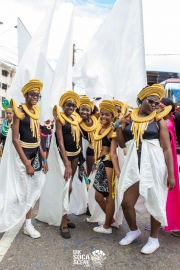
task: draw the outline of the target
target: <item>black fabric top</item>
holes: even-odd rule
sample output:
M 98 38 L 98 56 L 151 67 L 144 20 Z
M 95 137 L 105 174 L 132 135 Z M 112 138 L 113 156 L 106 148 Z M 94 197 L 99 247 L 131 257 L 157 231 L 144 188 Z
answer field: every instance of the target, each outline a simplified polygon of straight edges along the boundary
M 82 128 L 81 126 L 80 128 L 84 136 L 82 137 L 89 142 L 90 142 L 88 134 L 88 132 L 83 129 Z
M 64 142 L 64 146 L 66 151 L 69 152 L 74 152 L 78 151 L 78 148 L 76 146 L 76 141 L 74 141 L 74 139 L 71 133 L 71 124 L 67 123 L 63 126 L 62 127 L 62 131 Z M 56 132 L 55 133 L 57 147 L 59 147 L 59 145 L 57 137 Z
M 35 143 L 37 142 L 37 138 L 36 138 L 32 136 L 32 132 L 30 128 L 30 118 L 24 111 L 25 115 L 25 118 L 22 120 L 20 120 L 19 128 L 20 140 L 27 143 Z
M 102 146 L 105 146 L 110 147 L 111 144 L 111 140 L 113 139 L 108 139 L 108 138 L 106 135 L 102 140 Z
M 158 139 L 159 137 L 159 122 L 154 121 L 150 123 L 149 124 L 143 135 L 143 139 L 151 140 L 154 139 Z M 125 130 L 124 128 L 124 132 L 128 141 L 132 139 L 133 139 L 133 135 L 131 130 L 132 122 L 131 120 L 130 124 L 126 125 Z
M 51 131 L 53 128 L 53 123 L 51 126 L 51 129 L 48 129 L 46 126 L 40 125 L 41 132 L 46 135 L 48 135 L 52 134 L 52 131 Z

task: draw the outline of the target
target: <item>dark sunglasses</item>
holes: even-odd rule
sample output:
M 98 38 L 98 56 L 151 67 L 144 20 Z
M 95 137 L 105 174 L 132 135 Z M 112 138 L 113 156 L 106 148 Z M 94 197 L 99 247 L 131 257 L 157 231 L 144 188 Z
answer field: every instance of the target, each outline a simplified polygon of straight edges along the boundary
M 36 98 L 35 97 L 39 100 L 40 100 L 42 96 L 38 93 L 29 93 L 29 94 L 32 98 Z
M 76 108 L 76 104 L 67 102 L 65 105 L 68 107 Z
M 147 97 L 146 101 L 147 100 L 149 104 L 155 104 L 155 106 L 159 106 L 160 104 L 160 102 L 156 101 L 152 100 L 154 99 L 148 99 Z

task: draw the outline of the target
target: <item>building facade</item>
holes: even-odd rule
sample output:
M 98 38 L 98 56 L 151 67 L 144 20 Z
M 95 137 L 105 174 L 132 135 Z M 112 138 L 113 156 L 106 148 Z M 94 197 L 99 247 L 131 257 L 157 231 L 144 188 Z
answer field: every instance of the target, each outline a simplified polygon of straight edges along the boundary
M 2 61 L 0 61 L 0 125 L 1 125 L 5 118 L 5 112 L 3 108 L 2 107 L 2 102 L 6 97 L 7 99 L 7 94 L 10 87 L 12 83 L 12 81 L 15 75 L 16 71 L 16 67 L 12 65 L 6 63 Z

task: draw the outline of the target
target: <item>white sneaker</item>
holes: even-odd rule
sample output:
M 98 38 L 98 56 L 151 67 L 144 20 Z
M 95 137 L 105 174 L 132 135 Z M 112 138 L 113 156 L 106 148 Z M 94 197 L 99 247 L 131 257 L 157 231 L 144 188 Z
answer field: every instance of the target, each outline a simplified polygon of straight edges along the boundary
M 35 238 L 40 238 L 41 236 L 41 234 L 36 230 L 35 229 L 33 225 L 31 224 L 27 225 L 29 226 L 24 227 L 24 233 L 25 235 L 29 235 L 31 237 L 37 239 Z
M 141 249 L 141 253 L 148 254 L 149 254 L 153 253 L 156 249 L 160 247 L 158 239 L 153 239 L 151 236 L 150 238 L 149 236 L 148 241 L 145 246 Z
M 106 229 L 102 226 L 104 225 L 99 225 L 101 226 L 95 227 L 93 229 L 94 231 L 100 233 L 111 234 L 112 232 L 112 228 Z
M 124 238 L 118 243 L 121 245 L 128 245 L 132 243 L 136 238 L 138 238 L 141 233 L 142 232 L 138 229 L 135 231 L 131 231 L 127 233 L 125 238 Z
M 113 227 L 119 228 L 119 224 L 115 221 L 115 222 L 110 225 Z M 97 223 L 99 224 L 97 225 L 104 225 L 106 223 L 101 221 Z

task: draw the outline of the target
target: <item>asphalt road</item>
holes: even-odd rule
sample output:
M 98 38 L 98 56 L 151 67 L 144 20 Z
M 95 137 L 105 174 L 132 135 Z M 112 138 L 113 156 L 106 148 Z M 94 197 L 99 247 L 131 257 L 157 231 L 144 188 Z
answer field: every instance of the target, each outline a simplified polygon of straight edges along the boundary
M 159 238 L 161 247 L 153 254 L 149 255 L 144 255 L 139 252 L 148 239 L 149 232 L 144 230 L 144 225 L 148 223 L 148 219 L 138 215 L 137 217 L 139 228 L 141 229 L 142 235 L 135 242 L 128 246 L 119 246 L 119 240 L 125 236 L 125 234 L 128 230 L 126 222 L 124 221 L 120 229 L 113 229 L 113 233 L 109 235 L 98 234 L 93 231 L 93 227 L 97 224 L 91 224 L 86 222 L 86 215 L 77 216 L 73 215 L 70 215 L 70 220 L 76 224 L 76 228 L 71 230 L 72 239 L 64 240 L 60 235 L 59 228 L 45 224 L 35 220 L 33 220 L 35 226 L 41 233 L 42 237 L 39 239 L 33 239 L 23 234 L 22 227 L 20 230 L 1 262 L 0 267 L 1 270 L 40 270 L 52 270 L 61 269 L 66 270 L 83 268 L 83 265 L 77 265 L 73 264 L 73 255 L 80 253 L 85 256 L 83 262 L 88 263 L 90 269 L 98 268 L 110 270 L 126 269 L 127 270 L 133 269 L 134 270 L 162 270 L 171 269 L 176 270 L 180 270 L 180 258 L 179 254 L 180 238 L 172 236 L 172 235 L 161 230 Z M 88 261 L 89 255 L 87 255 L 97 250 L 102 250 L 105 259 L 101 262 L 101 267 L 96 264 L 92 265 L 92 261 Z M 33 209 L 33 215 L 36 216 L 38 209 L 38 202 Z

